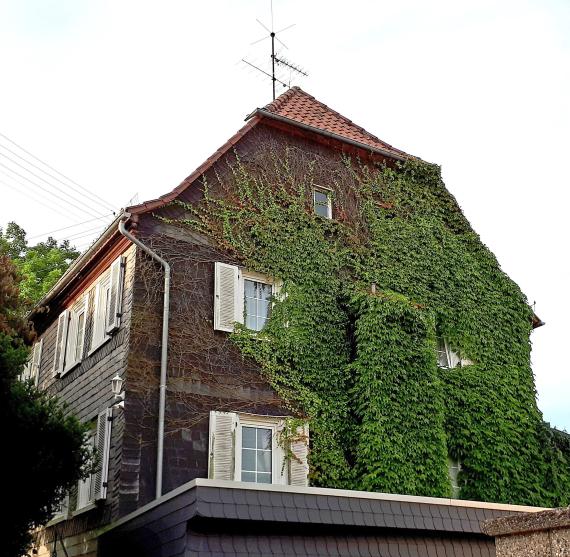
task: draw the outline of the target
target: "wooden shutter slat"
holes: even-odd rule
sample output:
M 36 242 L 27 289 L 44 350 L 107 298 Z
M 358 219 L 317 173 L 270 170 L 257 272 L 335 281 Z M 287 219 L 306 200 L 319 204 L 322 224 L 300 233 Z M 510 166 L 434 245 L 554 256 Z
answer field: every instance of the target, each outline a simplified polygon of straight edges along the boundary
M 210 478 L 224 480 L 234 480 L 235 472 L 235 445 L 236 431 L 239 419 L 237 413 L 210 411 L 210 447 L 209 470 L 208 474 Z
M 297 437 L 291 443 L 291 449 L 292 455 L 290 459 L 289 474 L 289 484 L 297 486 L 308 486 L 308 476 L 309 468 L 308 464 L 309 434 L 309 429 L 308 424 L 297 428 Z
M 110 275 L 110 286 L 106 324 L 105 330 L 108 334 L 116 330 L 120 325 L 122 302 L 124 267 L 124 256 L 120 256 L 111 264 Z
M 97 451 L 97 457 L 99 460 L 99 465 L 97 470 L 93 475 L 91 484 L 92 498 L 93 501 L 106 498 L 110 450 L 112 415 L 112 409 L 107 409 L 98 415 L 96 436 L 95 439 L 95 447 Z
M 60 315 L 58 319 L 56 342 L 54 353 L 53 375 L 62 374 L 65 360 L 65 355 L 69 321 L 69 314 L 68 310 L 64 310 Z
M 237 266 L 216 262 L 215 265 L 214 322 L 214 329 L 229 332 L 233 332 L 234 328 L 234 323 L 243 321 L 243 308 L 240 313 L 239 288 L 239 270 Z
M 41 361 L 42 352 L 43 344 L 43 339 L 41 339 L 35 343 L 33 349 L 33 353 L 30 372 L 31 374 L 30 379 L 31 377 L 34 381 L 37 386 L 39 382 L 39 373 Z

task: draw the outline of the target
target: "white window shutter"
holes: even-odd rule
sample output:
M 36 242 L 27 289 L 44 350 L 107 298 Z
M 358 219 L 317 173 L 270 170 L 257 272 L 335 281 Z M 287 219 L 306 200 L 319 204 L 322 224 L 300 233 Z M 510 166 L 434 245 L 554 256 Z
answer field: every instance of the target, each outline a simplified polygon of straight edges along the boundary
M 53 374 L 54 376 L 62 373 L 64 368 L 69 320 L 69 314 L 68 310 L 64 310 L 60 315 L 58 319 L 56 342 L 54 353 L 54 357 Z
M 297 428 L 296 437 L 291 443 L 291 453 L 289 461 L 289 484 L 296 486 L 308 486 L 308 476 L 309 470 L 308 461 L 309 439 L 309 430 L 308 423 Z
M 235 462 L 236 440 L 236 431 L 239 426 L 239 418 L 236 413 L 226 412 L 210 411 L 210 417 L 209 456 L 208 477 L 212 479 L 227 480 L 231 481 L 235 479 Z
M 123 284 L 124 270 L 125 265 L 123 256 L 119 256 L 111 265 L 110 274 L 110 287 L 108 303 L 107 317 L 105 331 L 109 334 L 118 328 L 120 324 L 122 305 Z
M 31 361 L 30 378 L 34 380 L 36 386 L 38 385 L 39 379 L 39 373 L 41 361 L 42 352 L 43 344 L 43 339 L 39 340 L 41 341 L 35 343 L 33 349 L 32 359 Z
M 112 415 L 112 409 L 109 408 L 102 412 L 98 415 L 96 436 L 95 437 L 95 446 L 97 453 L 98 464 L 97 471 L 93 474 L 91 484 L 91 500 L 95 500 L 106 499 L 107 489 L 110 450 Z
M 214 308 L 214 329 L 229 332 L 233 332 L 235 322 L 243 322 L 243 296 L 240 301 L 239 270 L 237 266 L 216 262 L 215 267 Z
M 92 348 L 96 346 L 101 342 L 105 335 L 105 329 L 106 325 L 105 320 L 105 302 L 103 298 L 104 296 L 104 288 L 101 282 L 97 282 L 94 301 L 93 322 L 93 329 L 91 345 Z

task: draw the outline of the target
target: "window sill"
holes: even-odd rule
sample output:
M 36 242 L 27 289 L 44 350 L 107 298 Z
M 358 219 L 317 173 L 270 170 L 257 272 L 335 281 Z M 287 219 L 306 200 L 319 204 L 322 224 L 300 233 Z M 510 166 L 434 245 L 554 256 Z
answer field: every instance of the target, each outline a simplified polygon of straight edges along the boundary
M 74 517 L 90 511 L 97 508 L 98 506 L 95 501 L 85 506 L 72 512 L 69 517 Z
M 82 360 L 79 360 L 69 367 L 60 372 L 59 375 L 60 378 L 66 375 L 81 364 Z
M 70 515 L 68 514 L 66 515 L 62 515 L 52 519 L 45 525 L 46 528 L 49 527 L 56 525 L 69 519 Z
M 112 337 L 111 335 L 107 335 L 102 341 L 95 346 L 93 347 L 89 350 L 87 355 L 90 356 L 93 354 L 103 346 L 109 341 L 110 341 Z

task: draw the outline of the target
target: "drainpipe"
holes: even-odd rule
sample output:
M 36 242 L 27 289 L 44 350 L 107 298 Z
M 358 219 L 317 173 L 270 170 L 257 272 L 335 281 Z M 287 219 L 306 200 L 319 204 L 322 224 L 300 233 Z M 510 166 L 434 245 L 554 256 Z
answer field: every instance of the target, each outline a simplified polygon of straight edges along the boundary
M 157 254 L 126 230 L 125 225 L 125 221 L 130 215 L 125 213 L 124 218 L 120 220 L 118 229 L 121 234 L 127 238 L 141 249 L 164 268 L 164 290 L 163 313 L 161 354 L 161 367 L 160 376 L 159 399 L 158 434 L 157 449 L 156 488 L 156 499 L 162 496 L 163 459 L 165 412 L 167 369 L 168 333 L 169 315 L 170 281 L 171 272 L 170 265 Z

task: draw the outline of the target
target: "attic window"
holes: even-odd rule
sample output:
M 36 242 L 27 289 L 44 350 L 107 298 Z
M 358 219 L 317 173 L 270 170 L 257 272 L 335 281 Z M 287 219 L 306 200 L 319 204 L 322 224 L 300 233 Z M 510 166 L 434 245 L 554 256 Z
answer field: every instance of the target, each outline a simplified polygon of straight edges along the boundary
M 328 219 L 332 219 L 332 201 L 331 194 L 330 190 L 325 189 L 321 188 L 315 188 L 313 191 L 313 196 L 314 210 L 316 214 L 320 216 Z

